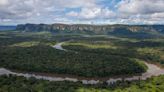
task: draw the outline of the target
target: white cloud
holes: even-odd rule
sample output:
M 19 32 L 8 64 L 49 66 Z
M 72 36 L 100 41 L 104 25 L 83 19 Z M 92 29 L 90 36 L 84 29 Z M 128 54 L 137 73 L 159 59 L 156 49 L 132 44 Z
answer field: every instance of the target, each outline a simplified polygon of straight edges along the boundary
M 8 0 L 0 0 L 0 6 L 3 6 L 8 4 L 9 3 Z
M 122 23 L 141 23 L 145 24 L 143 23 L 149 24 L 158 23 L 162 23 L 164 20 L 164 0 L 124 0 L 120 1 L 117 5 L 116 3 L 115 7 L 118 14 L 117 17 Z
M 74 22 L 85 23 L 83 22 L 89 23 L 92 21 L 98 22 L 99 21 L 106 23 L 110 22 L 111 23 L 162 23 L 163 20 L 164 22 L 164 0 L 122 0 L 118 3 L 119 0 L 0 0 L 0 16 L 1 24 L 6 23 L 16 23 L 20 22 L 21 23 L 31 22 L 38 23 L 43 22 L 41 23 L 47 22 L 45 23 L 62 22 Z M 104 5 L 102 5 L 101 1 L 105 1 Z M 115 4 L 115 7 L 112 7 L 112 4 Z M 107 3 L 109 2 L 109 7 Z
M 92 19 L 98 16 L 101 11 L 101 9 L 99 8 L 94 7 L 96 8 L 82 8 L 81 12 L 79 14 L 80 19 L 81 18 L 88 19 Z
M 151 18 L 156 18 L 160 19 L 163 18 L 164 19 L 164 12 L 162 13 L 155 13 L 151 15 Z M 164 20 L 163 20 L 163 21 L 164 21 Z
M 92 8 L 81 8 L 83 9 L 79 12 L 72 11 L 66 14 L 68 16 L 77 17 L 79 19 L 87 19 L 85 20 L 91 19 L 95 19 L 95 18 L 99 19 L 108 18 L 106 19 L 110 18 L 108 19 L 116 17 L 116 13 L 107 8 L 94 7 Z
M 108 19 L 114 18 L 118 15 L 113 11 L 107 8 L 104 9 L 103 8 L 100 14 L 100 16 L 102 16 L 104 18 L 110 18 Z
M 38 16 L 39 13 L 39 16 L 47 14 L 48 15 L 52 14 L 56 14 L 57 15 L 56 11 L 62 12 L 63 11 L 67 8 L 74 8 L 91 7 L 96 7 L 96 0 L 0 0 L 0 19 L 9 19 L 22 18 L 26 18 Z
M 78 16 L 78 13 L 74 11 L 70 11 L 72 12 L 69 12 L 66 14 L 67 16 L 76 17 Z
M 121 2 L 116 5 L 116 8 L 117 6 L 119 12 L 130 14 L 150 14 L 155 13 L 164 12 L 164 0 L 122 0 Z
M 59 7 L 70 8 L 85 7 L 91 7 L 98 6 L 96 4 L 96 0 L 53 0 L 56 4 L 56 5 L 61 6 Z M 57 2 L 58 3 L 56 3 L 56 2 Z

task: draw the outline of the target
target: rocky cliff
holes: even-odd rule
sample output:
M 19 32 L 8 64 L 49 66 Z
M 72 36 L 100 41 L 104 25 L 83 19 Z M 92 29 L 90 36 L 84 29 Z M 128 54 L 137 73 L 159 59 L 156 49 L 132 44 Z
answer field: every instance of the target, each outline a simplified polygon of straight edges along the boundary
M 124 34 L 137 33 L 164 33 L 164 25 L 92 25 L 76 24 L 72 25 L 64 24 L 50 24 L 52 25 L 44 24 L 26 24 L 22 25 L 18 25 L 16 29 L 21 31 L 25 31 L 29 32 L 32 31 L 33 32 L 37 31 L 35 32 L 42 31 L 48 31 L 58 33 L 79 33 L 96 34 L 122 34 L 120 33 Z

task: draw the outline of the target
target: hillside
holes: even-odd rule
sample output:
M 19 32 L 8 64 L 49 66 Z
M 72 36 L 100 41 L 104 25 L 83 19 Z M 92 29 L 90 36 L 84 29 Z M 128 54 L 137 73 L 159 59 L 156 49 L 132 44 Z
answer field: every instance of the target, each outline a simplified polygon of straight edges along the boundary
M 22 24 L 17 26 L 16 30 L 28 32 L 34 32 L 47 31 L 52 32 L 57 34 L 61 33 L 59 34 L 79 34 L 100 35 L 110 35 L 126 37 L 141 38 L 145 38 L 160 37 L 162 36 L 163 38 L 164 30 L 164 25 L 118 25 L 120 24 L 114 25 L 99 25 L 75 24 L 71 25 L 65 24 L 32 24 Z

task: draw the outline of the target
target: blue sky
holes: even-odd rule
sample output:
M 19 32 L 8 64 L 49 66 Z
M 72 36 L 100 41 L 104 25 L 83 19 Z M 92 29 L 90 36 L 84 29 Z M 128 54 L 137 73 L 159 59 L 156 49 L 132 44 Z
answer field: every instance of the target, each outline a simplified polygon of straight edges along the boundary
M 83 24 L 92 24 L 90 23 L 99 24 L 164 24 L 164 0 L 0 0 L 0 25 L 12 25 L 30 23 L 47 23 L 45 24 L 59 23 L 76 24 L 74 23 Z

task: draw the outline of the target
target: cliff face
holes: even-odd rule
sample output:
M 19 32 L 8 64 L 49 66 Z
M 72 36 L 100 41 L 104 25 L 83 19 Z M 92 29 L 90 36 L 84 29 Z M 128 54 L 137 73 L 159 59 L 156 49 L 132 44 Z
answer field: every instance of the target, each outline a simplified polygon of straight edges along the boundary
M 61 24 L 53 24 L 49 25 L 45 24 L 26 24 L 24 25 L 18 25 L 16 29 L 22 31 L 26 31 L 28 32 L 33 31 L 31 32 L 36 31 L 36 32 L 41 31 L 48 31 L 58 33 L 79 33 L 96 34 L 111 34 L 109 33 L 113 34 L 122 33 L 126 34 L 133 33 L 140 33 L 147 32 L 160 33 L 164 33 L 164 25 L 87 25 L 77 24 L 73 25 Z

